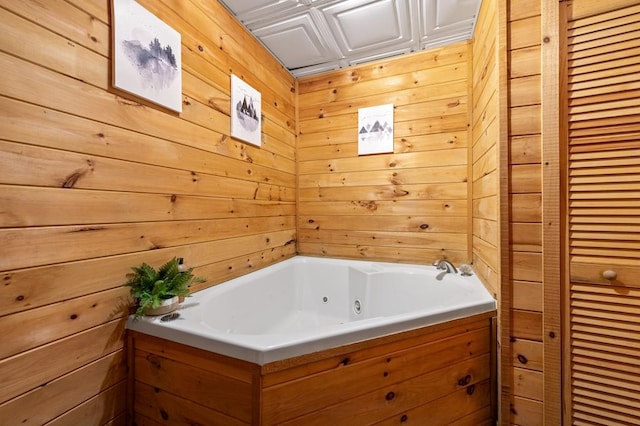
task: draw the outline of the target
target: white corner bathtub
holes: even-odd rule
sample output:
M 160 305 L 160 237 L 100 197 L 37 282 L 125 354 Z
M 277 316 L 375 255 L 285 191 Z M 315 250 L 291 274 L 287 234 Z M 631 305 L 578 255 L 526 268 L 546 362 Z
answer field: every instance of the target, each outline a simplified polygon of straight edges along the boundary
M 184 302 L 176 319 L 163 322 L 160 317 L 130 318 L 127 325 L 129 329 L 261 365 L 301 355 L 492 311 L 496 309 L 495 301 L 476 276 L 445 273 L 429 266 L 320 258 L 298 256 L 195 293 Z

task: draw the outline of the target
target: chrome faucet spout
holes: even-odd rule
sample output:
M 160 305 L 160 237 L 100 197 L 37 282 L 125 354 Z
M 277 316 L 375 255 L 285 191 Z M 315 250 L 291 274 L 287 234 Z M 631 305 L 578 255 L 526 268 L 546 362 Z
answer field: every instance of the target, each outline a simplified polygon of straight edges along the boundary
M 456 268 L 450 261 L 443 259 L 434 262 L 434 264 L 438 270 L 443 270 L 447 272 L 448 273 L 456 273 L 458 272 Z

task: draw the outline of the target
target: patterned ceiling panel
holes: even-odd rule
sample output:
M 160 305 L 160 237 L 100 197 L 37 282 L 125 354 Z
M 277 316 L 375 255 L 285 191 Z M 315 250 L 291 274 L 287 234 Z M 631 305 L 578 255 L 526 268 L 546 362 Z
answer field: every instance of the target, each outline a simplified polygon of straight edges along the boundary
M 309 75 L 361 63 L 470 39 L 472 35 L 481 0 L 220 0 L 280 61 L 295 76 Z

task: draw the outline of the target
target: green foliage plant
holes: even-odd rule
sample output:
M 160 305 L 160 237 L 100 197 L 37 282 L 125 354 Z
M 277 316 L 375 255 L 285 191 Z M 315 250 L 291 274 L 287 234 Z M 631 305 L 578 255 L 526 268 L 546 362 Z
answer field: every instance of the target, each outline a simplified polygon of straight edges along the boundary
M 128 275 L 129 279 L 124 285 L 130 288 L 131 295 L 135 300 L 138 305 L 134 314 L 136 318 L 143 316 L 148 309 L 153 309 L 157 308 L 162 304 L 164 300 L 170 299 L 176 296 L 181 297 L 189 296 L 189 285 L 206 281 L 204 278 L 193 276 L 191 268 L 181 272 L 178 259 L 174 257 L 157 270 L 151 266 L 145 263 L 139 266 L 132 268 L 133 273 Z

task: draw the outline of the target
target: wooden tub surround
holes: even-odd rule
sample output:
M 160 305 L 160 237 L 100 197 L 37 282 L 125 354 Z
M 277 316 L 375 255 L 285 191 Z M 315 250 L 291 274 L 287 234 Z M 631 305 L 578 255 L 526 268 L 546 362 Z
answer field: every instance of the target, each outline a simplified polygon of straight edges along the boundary
M 330 424 L 377 425 L 405 424 L 424 425 L 427 418 L 430 425 L 490 425 L 494 420 L 492 382 L 494 358 L 492 347 L 494 311 L 465 318 L 271 363 L 262 366 L 129 330 L 130 392 L 131 417 L 137 425 L 275 425 L 326 425 Z

